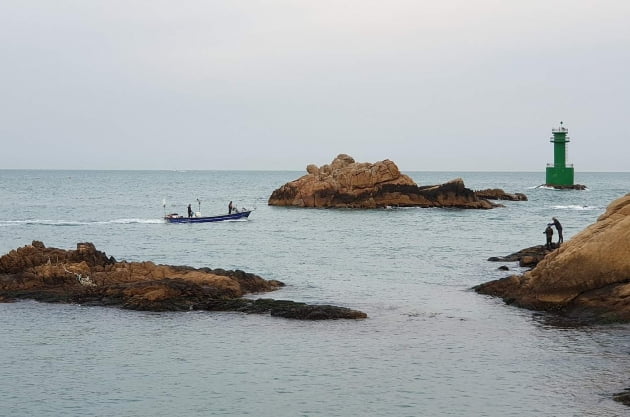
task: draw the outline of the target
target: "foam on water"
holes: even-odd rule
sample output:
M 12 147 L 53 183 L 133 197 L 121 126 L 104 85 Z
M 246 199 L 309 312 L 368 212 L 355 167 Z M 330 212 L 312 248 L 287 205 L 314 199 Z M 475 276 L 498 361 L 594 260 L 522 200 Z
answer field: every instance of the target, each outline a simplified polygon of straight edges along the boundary
M 554 209 L 563 210 L 576 210 L 581 211 L 588 210 L 586 211 L 595 210 L 600 211 L 604 208 L 603 207 L 580 205 L 556 205 L 551 207 Z
M 552 186 L 542 185 L 538 185 L 540 186 L 536 186 L 528 187 L 528 189 L 538 189 L 554 191 L 563 192 L 568 191 L 572 191 L 567 189 L 557 188 Z M 590 189 L 588 187 L 583 190 L 579 190 L 582 191 L 590 191 Z
M 166 222 L 161 218 L 159 219 L 116 219 L 104 221 L 74 221 L 59 219 L 60 220 L 44 219 L 14 220 L 0 220 L 0 227 L 19 226 L 29 225 L 30 226 L 38 225 L 47 226 L 71 226 L 94 225 L 125 224 L 160 224 Z

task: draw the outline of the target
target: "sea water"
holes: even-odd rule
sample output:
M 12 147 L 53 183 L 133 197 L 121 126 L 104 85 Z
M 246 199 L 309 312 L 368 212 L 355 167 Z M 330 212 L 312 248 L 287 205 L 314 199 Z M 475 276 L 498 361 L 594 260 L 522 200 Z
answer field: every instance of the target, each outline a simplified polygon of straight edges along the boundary
M 626 416 L 630 409 L 613 401 L 610 396 L 630 386 L 630 325 L 575 326 L 546 315 L 505 305 L 500 299 L 479 295 L 469 289 L 478 284 L 522 271 L 511 262 L 509 272 L 486 260 L 545 242 L 544 229 L 554 215 L 563 223 L 565 242 L 598 218 L 610 202 L 630 191 L 630 173 L 578 173 L 575 180 L 590 187 L 585 191 L 559 191 L 537 188 L 545 179 L 541 173 L 407 172 L 419 185 L 438 184 L 460 176 L 471 189 L 497 188 L 527 194 L 529 201 L 503 203 L 506 207 L 489 210 L 431 209 L 421 208 L 365 210 L 302 209 L 267 206 L 267 199 L 275 188 L 304 174 L 298 172 L 157 171 L 0 171 L 0 255 L 38 239 L 51 247 L 74 249 L 77 242 L 93 242 L 98 249 L 120 260 L 243 270 L 287 283 L 283 289 L 259 296 L 344 306 L 367 312 L 369 319 L 309 322 L 240 313 L 192 312 L 159 313 L 25 301 L 0 304 L 0 415 L 5 416 L 492 416 Z M 200 224 L 164 224 L 164 213 L 185 213 L 188 204 L 205 215 L 225 213 L 230 200 L 239 208 L 255 209 L 247 221 Z

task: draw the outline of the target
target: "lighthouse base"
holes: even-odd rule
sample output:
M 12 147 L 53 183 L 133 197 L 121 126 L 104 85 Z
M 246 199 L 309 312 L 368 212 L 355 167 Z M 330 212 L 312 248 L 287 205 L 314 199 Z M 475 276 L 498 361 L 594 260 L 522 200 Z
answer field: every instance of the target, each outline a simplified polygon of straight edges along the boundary
M 574 169 L 572 166 L 568 167 L 548 166 L 546 169 L 546 185 L 551 186 L 572 187 L 574 184 Z
M 584 185 L 579 184 L 567 185 L 559 185 L 547 184 L 543 184 L 537 187 L 538 188 L 543 188 L 541 187 L 563 190 L 584 190 L 588 189 L 588 187 Z

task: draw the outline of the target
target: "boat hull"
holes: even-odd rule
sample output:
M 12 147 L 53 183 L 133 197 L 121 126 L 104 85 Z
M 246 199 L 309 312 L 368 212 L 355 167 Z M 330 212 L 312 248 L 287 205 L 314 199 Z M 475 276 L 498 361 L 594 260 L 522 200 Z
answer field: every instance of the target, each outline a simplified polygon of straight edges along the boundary
M 201 223 L 216 222 L 233 220 L 246 219 L 250 216 L 251 210 L 230 214 L 213 216 L 197 217 L 187 217 L 172 215 L 168 215 L 163 218 L 168 223 Z

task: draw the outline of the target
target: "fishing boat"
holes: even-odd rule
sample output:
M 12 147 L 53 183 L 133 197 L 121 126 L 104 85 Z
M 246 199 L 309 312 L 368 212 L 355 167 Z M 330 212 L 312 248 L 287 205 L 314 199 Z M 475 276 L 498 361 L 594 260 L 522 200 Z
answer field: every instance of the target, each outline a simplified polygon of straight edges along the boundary
M 244 208 L 239 211 L 237 208 L 232 209 L 231 202 L 230 203 L 230 212 L 227 214 L 208 216 L 202 216 L 200 210 L 201 202 L 198 198 L 197 200 L 199 207 L 199 211 L 193 213 L 189 204 L 188 209 L 188 216 L 183 216 L 176 213 L 166 214 L 165 211 L 164 220 L 168 223 L 200 223 L 215 222 L 235 220 L 247 220 L 253 210 L 248 210 Z M 163 206 L 166 211 L 166 201 L 163 199 Z
M 236 212 L 229 214 L 210 216 L 194 216 L 190 217 L 184 216 L 179 215 L 176 213 L 169 214 L 164 217 L 164 220 L 169 223 L 195 223 L 218 222 L 223 221 L 234 220 L 247 219 L 252 211 L 253 210 L 246 210 L 244 211 Z

